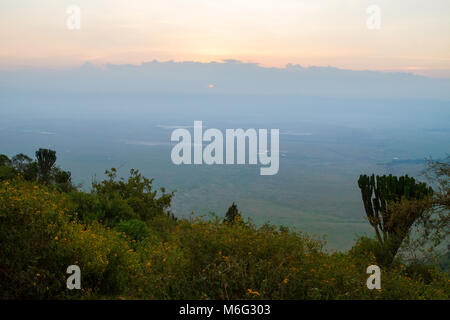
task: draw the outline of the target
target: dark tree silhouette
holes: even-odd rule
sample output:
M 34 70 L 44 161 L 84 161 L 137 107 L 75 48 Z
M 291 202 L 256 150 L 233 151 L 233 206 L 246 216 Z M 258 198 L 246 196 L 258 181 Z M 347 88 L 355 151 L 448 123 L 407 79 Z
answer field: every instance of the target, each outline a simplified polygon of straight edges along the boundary
M 36 153 L 37 163 L 39 171 L 40 177 L 45 181 L 47 181 L 49 177 L 51 170 L 53 167 L 56 161 L 56 151 L 47 149 L 44 149 L 40 148 Z
M 225 216 L 224 222 L 231 223 L 231 224 L 242 220 L 242 216 L 238 209 L 236 204 L 233 201 L 233 203 L 228 209 Z
M 362 198 L 364 206 L 369 222 L 374 229 L 378 240 L 383 250 L 384 254 L 382 258 L 384 264 L 391 264 L 399 248 L 403 241 L 408 235 L 411 227 L 417 220 L 421 218 L 430 207 L 431 203 L 429 200 L 433 193 L 433 189 L 425 184 L 427 183 L 416 182 L 415 179 L 407 175 L 399 177 L 393 176 L 376 176 L 372 175 L 373 176 L 361 175 L 358 181 L 358 185 L 361 190 Z
M 10 166 L 11 164 L 11 160 L 7 157 L 9 156 L 3 155 L 5 154 L 0 154 L 0 166 Z
M 26 171 L 29 166 L 32 162 L 32 159 L 26 155 L 22 153 L 19 153 L 12 158 L 12 163 L 13 167 L 17 169 L 18 171 L 22 172 Z

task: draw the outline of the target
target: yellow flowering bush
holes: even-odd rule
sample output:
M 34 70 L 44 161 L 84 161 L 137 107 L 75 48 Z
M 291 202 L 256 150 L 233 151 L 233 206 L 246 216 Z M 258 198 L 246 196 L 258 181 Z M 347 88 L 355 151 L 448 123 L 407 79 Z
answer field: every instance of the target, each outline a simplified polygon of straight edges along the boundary
M 137 259 L 134 252 L 129 252 L 129 245 L 118 232 L 107 229 L 98 223 L 83 225 L 77 221 L 76 214 L 67 207 L 68 202 L 65 195 L 56 190 L 51 190 L 47 187 L 19 180 L 11 182 L 3 182 L 0 188 L 0 257 L 0 298 L 59 298 L 95 296 L 99 294 L 114 294 L 122 291 L 127 284 Z M 82 290 L 66 290 L 67 267 L 74 264 L 79 265 L 82 271 Z
M 370 241 L 360 239 L 349 252 L 328 252 L 324 248 L 324 238 L 312 237 L 300 232 L 267 224 L 258 228 L 250 222 L 226 223 L 217 218 L 208 220 L 196 218 L 175 220 L 165 215 L 159 215 L 144 221 L 146 229 L 141 222 L 120 223 L 113 228 L 94 218 L 102 215 L 87 212 L 96 206 L 85 206 L 82 218 L 74 209 L 81 207 L 75 203 L 80 197 L 79 193 L 65 193 L 44 185 L 18 179 L 0 182 L 0 298 L 65 299 L 116 298 L 135 299 L 448 299 L 450 291 L 448 275 L 432 268 L 425 273 L 412 272 L 410 267 L 397 264 L 390 268 L 382 270 L 382 290 L 369 290 L 366 286 L 366 266 L 377 263 L 375 250 Z M 67 290 L 66 285 L 68 265 L 78 265 L 81 270 L 81 290 Z M 89 201 L 96 202 L 95 195 L 89 195 Z M 85 204 L 87 197 L 81 196 Z

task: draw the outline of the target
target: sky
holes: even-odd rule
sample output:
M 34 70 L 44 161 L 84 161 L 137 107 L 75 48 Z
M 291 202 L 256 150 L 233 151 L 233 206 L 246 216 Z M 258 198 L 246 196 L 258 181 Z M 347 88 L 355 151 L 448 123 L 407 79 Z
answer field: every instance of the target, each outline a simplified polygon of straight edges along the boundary
M 0 4 L 0 69 L 11 69 L 29 67 L 43 67 L 62 68 L 80 65 L 87 61 L 96 64 L 139 64 L 146 61 L 158 60 L 191 61 L 206 62 L 230 59 L 258 63 L 263 66 L 282 67 L 289 63 L 305 66 L 332 66 L 345 69 L 360 70 L 405 71 L 428 76 L 450 78 L 450 0 L 358 0 L 145 0 L 2 0 Z M 72 4 L 80 8 L 80 28 L 71 30 L 66 26 L 71 14 L 66 11 Z M 367 12 L 368 8 L 375 5 L 379 10 L 379 28 L 373 28 L 374 11 Z

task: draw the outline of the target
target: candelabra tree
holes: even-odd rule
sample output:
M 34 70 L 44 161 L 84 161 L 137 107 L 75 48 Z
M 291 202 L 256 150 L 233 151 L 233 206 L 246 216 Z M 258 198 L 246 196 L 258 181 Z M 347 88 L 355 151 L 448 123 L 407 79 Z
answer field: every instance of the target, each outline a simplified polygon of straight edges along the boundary
M 391 264 L 399 249 L 404 239 L 409 235 L 411 228 L 431 207 L 431 197 L 434 191 L 425 183 L 416 181 L 414 178 L 407 175 L 398 177 L 391 175 L 375 176 L 373 173 L 371 176 L 361 175 L 358 181 L 366 214 L 369 222 L 374 229 L 378 241 L 381 246 L 382 257 L 377 257 L 380 263 L 389 265 Z

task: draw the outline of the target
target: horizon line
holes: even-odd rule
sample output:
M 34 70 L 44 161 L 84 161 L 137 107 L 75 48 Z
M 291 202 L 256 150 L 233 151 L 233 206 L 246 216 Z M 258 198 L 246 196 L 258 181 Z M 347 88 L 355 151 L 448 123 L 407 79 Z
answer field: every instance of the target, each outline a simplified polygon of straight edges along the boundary
M 290 68 L 307 69 L 312 69 L 314 68 L 323 69 L 327 68 L 342 71 L 365 72 L 375 72 L 389 74 L 405 74 L 433 79 L 450 80 L 450 75 L 440 76 L 434 76 L 407 69 L 392 69 L 348 68 L 330 65 L 302 65 L 299 63 L 295 63 L 289 62 L 281 66 L 273 65 L 266 65 L 260 62 L 246 61 L 230 58 L 225 59 L 204 61 L 196 60 L 177 60 L 173 59 L 163 60 L 154 59 L 150 60 L 144 60 L 139 63 L 127 63 L 99 62 L 90 60 L 86 60 L 80 63 L 55 66 L 49 65 L 36 65 L 26 64 L 10 66 L 0 66 L 0 70 L 5 71 L 41 70 L 65 70 L 67 71 L 81 68 L 85 66 L 93 66 L 99 69 L 104 69 L 110 66 L 127 66 L 140 67 L 152 63 L 169 63 L 182 64 L 186 63 L 199 64 L 232 64 L 253 65 L 259 68 L 283 70 Z M 435 71 L 441 71 L 450 73 L 450 69 L 438 69 L 418 68 L 414 70 Z

